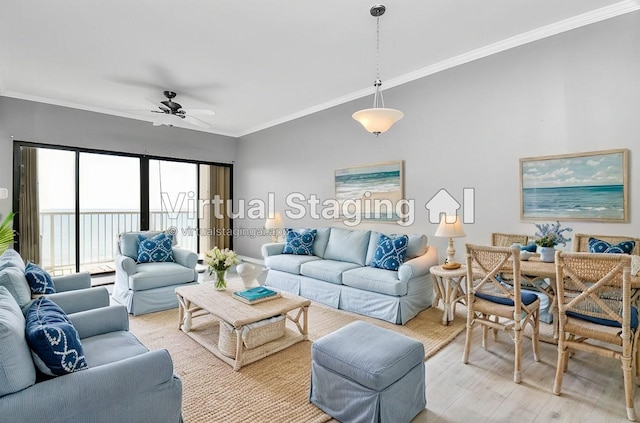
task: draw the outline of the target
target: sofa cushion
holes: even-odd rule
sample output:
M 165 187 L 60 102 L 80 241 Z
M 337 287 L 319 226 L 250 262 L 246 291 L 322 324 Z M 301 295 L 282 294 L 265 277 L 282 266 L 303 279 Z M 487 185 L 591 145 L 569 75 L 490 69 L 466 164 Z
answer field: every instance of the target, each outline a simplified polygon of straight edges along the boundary
M 29 262 L 26 266 L 25 271 L 25 277 L 33 294 L 52 294 L 56 292 L 55 287 L 50 275 L 45 270 L 33 263 Z
M 139 234 L 137 239 L 138 245 L 137 263 L 143 263 L 174 262 L 172 246 L 173 242 L 173 235 L 161 233 L 152 237 L 148 237 Z
M 313 254 L 319 257 L 324 258 L 325 253 L 329 239 L 330 235 L 331 228 L 326 227 L 324 228 L 318 228 L 316 237 L 313 244 Z
M 613 245 L 605 241 L 595 238 L 589 238 L 588 242 L 589 248 L 589 252 L 594 253 L 606 253 L 627 254 L 631 254 L 635 247 L 635 241 L 631 240 L 621 242 L 617 244 Z
M 132 333 L 127 331 L 116 331 L 89 337 L 82 339 L 82 344 L 87 364 L 92 367 L 96 367 L 106 364 L 120 361 L 124 359 L 143 354 L 148 351 Z M 113 347 L 117 344 L 117 348 Z
M 34 384 L 36 379 L 36 372 L 25 335 L 25 320 L 20 308 L 11 293 L 4 287 L 0 286 L 0 397 L 22 390 Z
M 287 255 L 283 254 L 279 255 L 265 257 L 265 265 L 267 268 L 281 271 L 294 274 L 300 274 L 300 268 L 303 263 L 305 263 L 317 260 L 321 260 L 319 257 L 303 255 Z
M 378 245 L 373 259 L 371 263 L 371 267 L 397 271 L 400 266 L 404 261 L 406 254 L 408 239 L 406 235 L 397 236 L 396 238 L 391 238 L 385 235 L 381 235 L 378 239 Z
M 313 255 L 313 244 L 318 231 L 314 229 L 310 230 L 296 231 L 292 229 L 286 229 L 285 245 L 283 250 L 283 254 L 309 255 Z
M 426 235 L 422 234 L 416 234 L 412 235 L 408 235 L 408 242 L 406 254 L 406 259 L 410 259 L 418 257 L 424 255 L 428 250 L 428 240 Z
M 15 299 L 20 307 L 24 307 L 31 299 L 31 290 L 25 276 L 24 271 L 17 267 L 8 267 L 0 271 L 0 286 L 4 286 Z
M 26 315 L 26 335 L 28 344 L 32 351 L 35 364 L 42 373 L 52 376 L 63 375 L 88 368 L 78 333 L 62 309 L 52 301 L 44 297 L 39 297 L 29 308 Z
M 331 228 L 329 239 L 324 257 L 326 259 L 349 262 L 364 266 L 370 237 L 370 231 L 350 230 L 339 228 Z
M 336 284 L 342 284 L 342 274 L 344 271 L 361 267 L 356 264 L 347 262 L 330 260 L 319 260 L 303 263 L 300 267 L 300 274 L 309 277 Z
M 345 271 L 342 276 L 342 284 L 356 288 L 388 295 L 397 296 L 403 296 L 407 294 L 408 290 L 407 282 L 400 281 L 397 276 L 398 272 L 394 271 L 369 267 L 363 267 Z
M 129 277 L 129 288 L 135 291 L 140 291 L 194 281 L 197 276 L 194 269 L 190 269 L 174 262 L 160 262 L 158 263 L 141 263 L 136 266 L 136 273 Z
M 15 267 L 19 269 L 24 273 L 25 269 L 25 264 L 18 252 L 13 249 L 7 249 L 0 257 L 0 270 L 11 267 Z

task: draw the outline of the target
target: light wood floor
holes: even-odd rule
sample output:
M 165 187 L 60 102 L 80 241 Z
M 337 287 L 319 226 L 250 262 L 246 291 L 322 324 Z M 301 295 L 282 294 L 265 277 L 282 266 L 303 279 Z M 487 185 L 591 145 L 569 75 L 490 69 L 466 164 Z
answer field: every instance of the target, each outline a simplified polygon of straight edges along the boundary
M 513 383 L 513 343 L 507 333 L 499 333 L 496 343 L 489 334 L 488 351 L 483 349 L 480 342 L 481 328 L 475 328 L 468 365 L 463 364 L 461 360 L 464 348 L 465 331 L 450 344 L 426 362 L 427 408 L 414 419 L 414 423 L 477 422 L 626 422 L 623 380 L 619 361 L 578 351 L 571 359 L 568 370 L 564 376 L 561 396 L 555 396 L 552 392 L 557 356 L 557 345 L 540 342 L 540 362 L 534 362 L 531 347 L 531 340 L 525 337 L 523 344 L 523 375 L 521 384 Z M 640 409 L 636 400 L 636 411 Z M 456 319 L 461 318 L 458 310 Z

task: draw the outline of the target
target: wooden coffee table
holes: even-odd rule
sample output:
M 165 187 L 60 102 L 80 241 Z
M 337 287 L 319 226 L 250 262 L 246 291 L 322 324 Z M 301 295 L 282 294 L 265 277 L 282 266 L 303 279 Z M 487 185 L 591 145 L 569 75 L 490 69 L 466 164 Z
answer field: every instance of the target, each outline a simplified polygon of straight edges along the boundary
M 179 328 L 196 341 L 222 360 L 233 366 L 235 372 L 243 366 L 282 350 L 298 342 L 308 339 L 307 325 L 308 321 L 307 314 L 310 301 L 295 295 L 283 292 L 281 297 L 253 305 L 246 304 L 232 297 L 233 292 L 246 289 L 239 281 L 231 280 L 225 291 L 216 291 L 211 282 L 206 282 L 195 285 L 175 288 L 179 303 Z M 252 349 L 245 349 L 242 338 L 242 330 L 245 325 L 280 315 L 285 315 L 287 319 L 295 324 L 298 332 L 286 327 L 284 336 Z M 230 324 L 234 329 L 236 336 L 236 353 L 235 358 L 225 356 L 218 347 L 216 339 L 191 331 L 193 318 L 210 314 Z M 194 315 L 198 310 L 203 312 Z

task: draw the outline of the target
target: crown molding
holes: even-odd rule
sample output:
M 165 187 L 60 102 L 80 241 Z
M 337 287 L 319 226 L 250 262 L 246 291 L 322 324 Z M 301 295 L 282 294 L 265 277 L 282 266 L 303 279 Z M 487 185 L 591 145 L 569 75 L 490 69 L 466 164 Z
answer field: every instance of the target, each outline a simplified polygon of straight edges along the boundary
M 640 0 L 627 0 L 598 9 L 541 27 L 477 49 L 431 65 L 386 81 L 384 83 L 386 89 L 394 87 L 455 67 L 533 42 L 588 25 L 640 10 Z M 238 138 L 312 114 L 352 101 L 374 94 L 374 89 L 369 87 L 300 111 L 295 113 L 254 127 L 240 133 Z

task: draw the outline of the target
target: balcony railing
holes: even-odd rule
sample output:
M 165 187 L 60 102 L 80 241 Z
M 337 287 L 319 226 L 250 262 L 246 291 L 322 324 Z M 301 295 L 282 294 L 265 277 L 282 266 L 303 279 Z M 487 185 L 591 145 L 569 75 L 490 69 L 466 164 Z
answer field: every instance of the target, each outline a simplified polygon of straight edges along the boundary
M 113 270 L 114 255 L 117 250 L 117 238 L 119 233 L 139 230 L 140 213 L 133 211 L 93 211 L 80 213 L 80 269 L 96 273 Z M 75 238 L 75 213 L 71 211 L 40 212 L 41 254 L 41 263 L 48 272 L 54 275 L 66 274 L 75 272 L 76 251 Z M 163 230 L 173 226 L 177 228 L 176 237 L 177 242 L 181 247 L 197 252 L 197 237 L 193 235 L 194 231 L 190 232 L 191 236 L 183 234 L 181 228 L 197 228 L 197 219 L 189 216 L 194 213 L 178 213 L 176 219 L 169 219 L 166 212 L 152 211 L 150 215 L 150 230 Z

